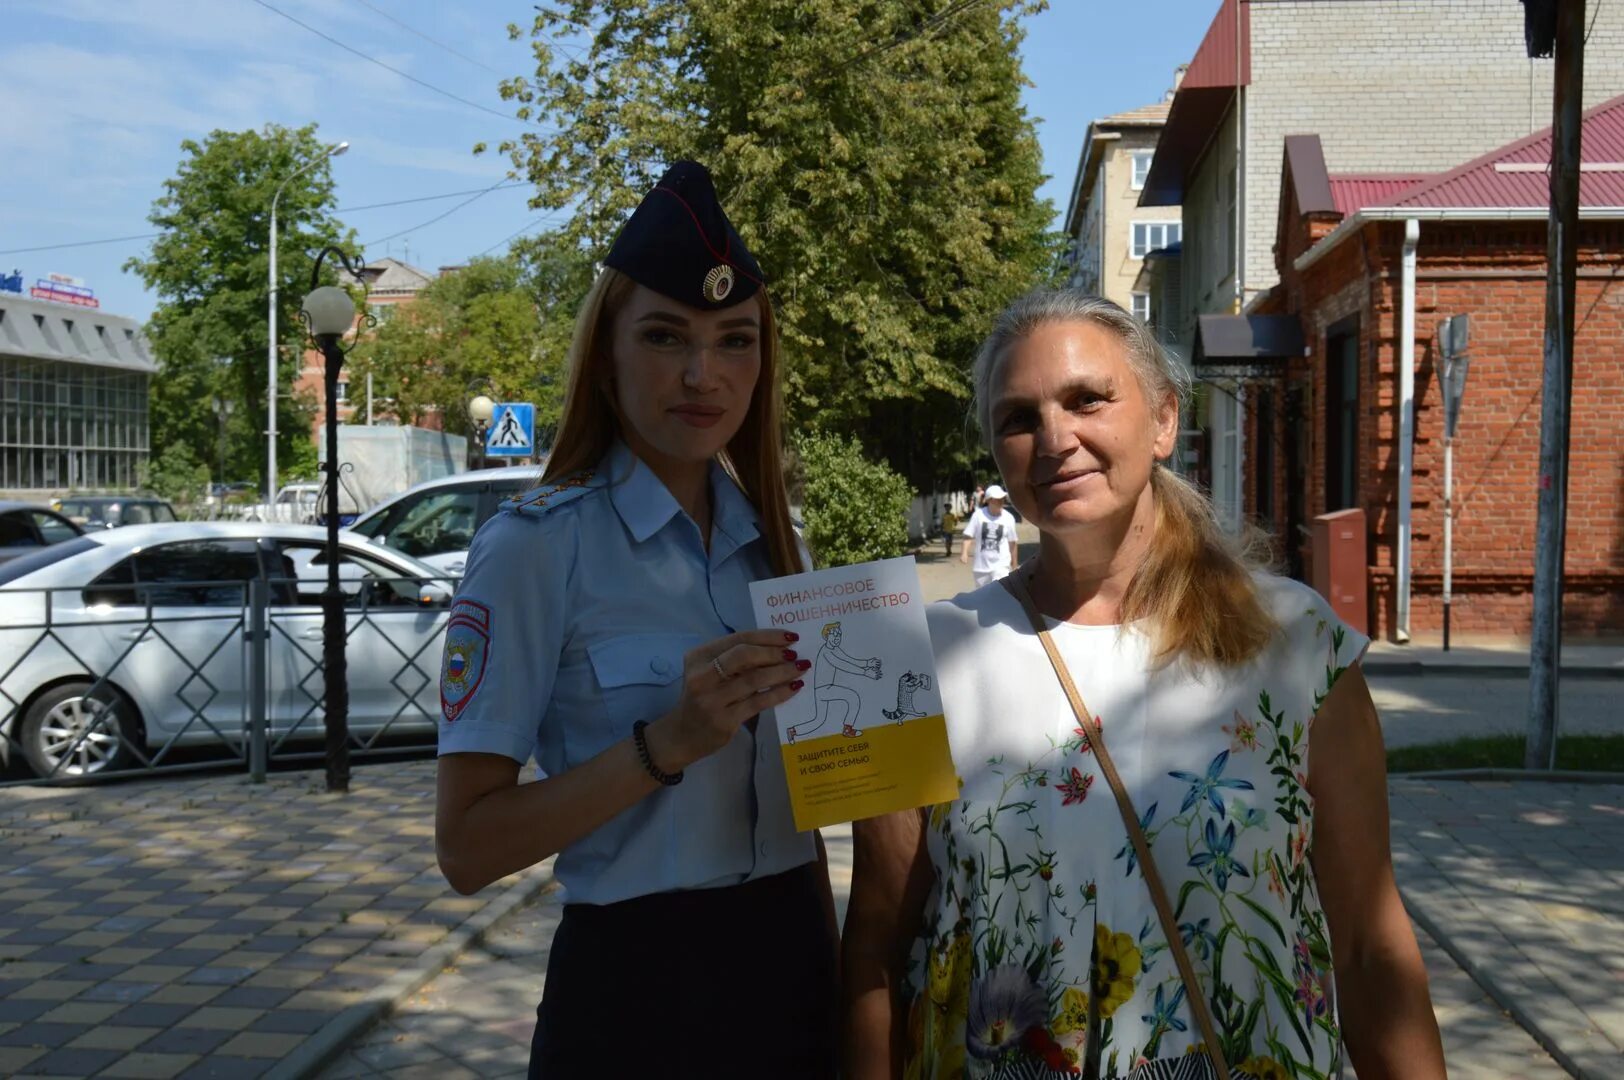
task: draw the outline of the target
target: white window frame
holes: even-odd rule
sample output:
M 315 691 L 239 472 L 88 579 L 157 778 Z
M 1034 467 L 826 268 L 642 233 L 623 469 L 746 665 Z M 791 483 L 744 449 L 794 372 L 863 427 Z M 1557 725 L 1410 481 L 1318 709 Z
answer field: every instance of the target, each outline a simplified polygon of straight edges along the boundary
M 1142 190 L 1148 177 L 1154 153 L 1154 150 L 1131 151 L 1131 190 Z M 1141 171 L 1141 161 L 1144 165 Z
M 1131 293 L 1131 310 L 1133 315 L 1142 322 L 1149 325 L 1151 316 L 1151 295 L 1148 291 L 1144 292 L 1136 291 Z
M 1182 222 L 1162 220 L 1135 220 L 1131 222 L 1129 254 L 1132 259 L 1143 259 L 1149 252 L 1169 246 L 1173 243 L 1180 242 L 1182 238 Z M 1139 242 L 1139 232 L 1142 226 L 1145 230 L 1145 241 L 1142 248 Z M 1152 230 L 1160 229 L 1160 242 L 1152 241 Z M 1177 230 L 1177 234 L 1173 235 L 1170 230 Z

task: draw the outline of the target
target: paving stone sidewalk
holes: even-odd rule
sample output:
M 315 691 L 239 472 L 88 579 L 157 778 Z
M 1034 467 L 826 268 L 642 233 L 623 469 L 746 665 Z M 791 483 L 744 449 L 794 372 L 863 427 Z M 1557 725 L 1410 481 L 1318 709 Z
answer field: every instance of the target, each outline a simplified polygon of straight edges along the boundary
M 279 774 L 256 786 L 241 775 L 148 780 L 78 789 L 0 788 L 0 1076 L 252 1078 L 268 1071 L 346 1009 L 366 1000 L 501 894 L 462 899 L 450 891 L 435 866 L 432 837 L 433 761 L 358 767 L 349 797 L 328 796 L 318 774 Z
M 1493 988 L 1499 1000 L 1576 1076 L 1608 1080 L 1624 1076 L 1624 785 L 1396 780 L 1391 783 L 1395 866 L 1406 901 L 1418 922 L 1438 928 L 1464 966 Z

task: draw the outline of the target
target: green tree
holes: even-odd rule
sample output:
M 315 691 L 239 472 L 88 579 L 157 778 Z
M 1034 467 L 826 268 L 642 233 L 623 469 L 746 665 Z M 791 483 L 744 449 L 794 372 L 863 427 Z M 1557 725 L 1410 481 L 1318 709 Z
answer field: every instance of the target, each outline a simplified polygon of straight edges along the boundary
M 355 380 L 373 374 L 375 393 L 389 399 L 391 412 L 403 423 L 417 423 L 432 413 L 441 412 L 446 431 L 466 435 L 473 430 L 465 407 L 472 394 L 484 391 L 499 400 L 524 400 L 538 403 L 538 428 L 552 422 L 558 411 L 567 332 L 561 346 L 544 321 L 534 279 L 516 257 L 474 259 L 469 265 L 440 275 L 408 305 L 403 305 L 358 347 L 350 362 Z
M 184 442 L 176 442 L 168 445 L 158 454 L 149 459 L 142 467 L 139 482 L 141 488 L 176 503 L 191 504 L 203 496 L 209 482 L 210 471 L 208 466 L 197 460 L 188 444 Z
M 536 128 L 498 147 L 536 187 L 533 205 L 570 212 L 561 239 L 601 253 L 630 208 L 670 161 L 691 157 L 710 166 L 731 216 L 766 270 L 778 305 L 786 352 L 786 385 L 792 426 L 878 433 L 871 445 L 923 487 L 964 466 L 976 453 L 961 431 L 974 345 L 1004 303 L 1045 275 L 1053 263 L 1049 205 L 1035 196 L 1043 177 L 1033 126 L 1020 104 L 1019 18 L 1042 4 L 1010 0 L 737 0 L 556 0 L 539 5 L 531 31 L 536 74 L 507 80 L 501 91 Z
M 184 444 L 197 462 L 217 462 L 221 420 L 211 404 L 217 396 L 235 404 L 225 427 L 225 480 L 263 478 L 265 451 L 270 207 L 276 188 L 325 149 L 313 125 L 292 129 L 272 124 L 259 131 L 213 131 L 204 141 L 184 140 L 178 169 L 154 203 L 148 220 L 161 230 L 149 253 L 124 264 L 161 298 L 147 330 L 161 369 L 151 388 L 150 407 L 152 445 Z M 278 203 L 278 466 L 298 461 L 300 444 L 310 441 L 310 406 L 291 393 L 305 341 L 297 311 L 308 288 L 314 255 L 326 244 L 353 244 L 353 237 L 332 215 L 333 185 L 327 160 L 287 184 Z
M 915 493 L 906 479 L 885 465 L 868 459 L 859 441 L 828 433 L 812 433 L 796 438 L 795 447 L 801 466 L 804 537 L 819 566 L 837 566 L 902 555 L 908 550 L 907 515 Z

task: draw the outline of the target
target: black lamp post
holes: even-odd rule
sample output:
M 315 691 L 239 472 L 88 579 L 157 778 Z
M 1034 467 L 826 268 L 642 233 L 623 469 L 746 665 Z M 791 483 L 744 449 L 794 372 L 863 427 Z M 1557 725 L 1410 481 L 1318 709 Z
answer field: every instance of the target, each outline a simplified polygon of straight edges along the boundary
M 324 358 L 326 441 L 325 486 L 327 494 L 325 555 L 327 566 L 327 585 L 322 595 L 323 626 L 324 713 L 326 784 L 328 792 L 348 792 L 349 780 L 348 709 L 345 599 L 339 583 L 339 542 L 338 379 L 347 351 L 340 345 L 345 335 L 356 328 L 356 307 L 348 292 L 336 286 L 318 286 L 321 264 L 330 253 L 359 281 L 359 271 L 341 251 L 328 245 L 318 254 L 312 273 L 311 290 L 302 304 L 301 317 Z
M 477 452 L 471 447 L 470 457 L 475 463 L 473 468 L 484 468 L 486 464 L 485 455 L 485 441 L 488 428 L 494 413 L 494 403 L 488 395 L 481 393 L 471 398 L 468 404 L 468 414 L 475 428 L 475 441 Z

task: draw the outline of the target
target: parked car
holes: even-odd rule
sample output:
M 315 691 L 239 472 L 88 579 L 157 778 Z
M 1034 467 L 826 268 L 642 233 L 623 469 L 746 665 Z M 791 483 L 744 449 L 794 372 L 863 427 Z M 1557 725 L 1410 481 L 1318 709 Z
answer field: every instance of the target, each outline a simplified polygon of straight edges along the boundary
M 0 737 L 0 753 L 17 746 L 29 767 L 39 775 L 83 776 L 128 766 L 170 744 L 218 743 L 239 751 L 250 711 L 249 588 L 255 578 L 267 582 L 266 716 L 273 742 L 322 734 L 322 613 L 318 603 L 326 581 L 325 531 L 298 525 L 198 522 L 91 532 L 0 565 L 0 655 L 16 658 L 15 666 L 0 671 Z M 349 613 L 348 652 L 349 723 L 356 733 L 433 732 L 439 709 L 437 676 L 449 589 L 436 583 L 432 567 L 345 532 L 339 571 Z
M 70 519 L 47 507 L 23 502 L 0 500 L 0 564 L 48 546 L 82 535 L 84 530 Z
M 318 483 L 295 483 L 283 486 L 278 492 L 274 503 L 268 505 L 262 502 L 243 506 L 240 511 L 241 520 L 252 522 L 273 522 L 289 524 L 310 524 L 316 522 L 318 496 L 321 489 Z
M 54 501 L 53 505 L 59 512 L 87 529 L 111 528 L 159 523 L 171 523 L 178 520 L 171 503 L 153 496 L 131 495 L 110 495 L 68 496 Z
M 465 567 L 468 548 L 477 529 L 496 512 L 502 502 L 535 486 L 541 476 L 541 465 L 475 470 L 422 483 L 362 514 L 351 526 L 352 531 L 418 559 L 450 576 L 461 576 Z

